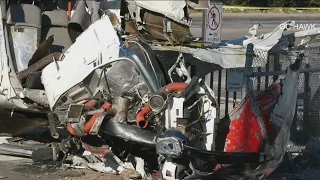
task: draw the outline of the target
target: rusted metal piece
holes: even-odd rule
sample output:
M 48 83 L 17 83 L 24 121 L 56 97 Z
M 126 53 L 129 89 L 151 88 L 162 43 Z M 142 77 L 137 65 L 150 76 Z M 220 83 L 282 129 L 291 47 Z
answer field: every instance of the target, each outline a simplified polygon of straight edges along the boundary
M 53 62 L 53 59 L 58 60 L 61 54 L 62 53 L 55 52 L 57 53 L 48 54 L 50 55 L 46 56 L 32 65 L 28 68 L 18 73 L 18 77 L 20 81 L 24 80 L 30 74 L 36 72 L 40 70 L 52 62 Z
M 52 35 L 49 37 L 39 45 L 32 57 L 29 61 L 28 64 L 28 66 L 30 66 L 34 64 L 40 60 L 42 59 L 49 54 L 49 50 L 51 47 L 54 41 L 54 36 Z
M 125 32 L 129 33 L 128 41 L 129 40 L 138 40 L 139 38 L 139 33 L 138 29 L 137 29 L 134 21 L 130 20 L 127 22 L 126 23 L 125 28 Z
M 145 25 L 146 29 L 150 34 L 153 38 L 166 41 L 169 40 L 165 37 L 164 28 L 164 22 L 166 18 L 162 15 L 156 14 L 152 12 L 146 12 L 144 13 Z M 177 42 L 188 42 L 189 39 L 190 41 L 191 33 L 189 27 L 185 25 L 180 24 L 174 21 L 171 21 L 171 29 L 172 31 L 170 35 L 170 38 Z

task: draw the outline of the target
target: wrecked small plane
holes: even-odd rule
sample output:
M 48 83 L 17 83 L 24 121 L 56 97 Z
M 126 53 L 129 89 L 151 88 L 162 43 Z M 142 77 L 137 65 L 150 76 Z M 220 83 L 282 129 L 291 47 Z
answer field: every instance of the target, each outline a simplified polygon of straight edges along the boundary
M 219 119 L 217 112 L 219 108 L 213 91 L 201 78 L 191 77 L 184 68 L 183 61 L 179 61 L 181 70 L 178 74 L 186 81 L 174 81 L 159 63 L 150 44 L 154 42 L 164 45 L 180 45 L 190 40 L 190 21 L 188 8 L 191 3 L 184 1 L 139 1 L 135 0 L 119 1 L 78 1 L 74 2 L 60 1 L 24 1 L 15 2 L 1 1 L 1 14 L 2 18 L 0 35 L 1 64 L 0 105 L 12 117 L 34 120 L 41 118 L 48 121 L 52 137 L 56 139 L 61 138 L 57 130 L 57 126 L 65 127 L 71 136 L 61 141 L 60 150 L 65 154 L 77 154 L 85 147 L 92 151 L 106 145 L 122 160 L 129 161 L 129 155 L 140 157 L 144 160 L 142 178 L 147 179 L 159 175 L 158 179 L 217 179 L 246 177 L 254 179 L 265 178 L 278 166 L 283 157 L 290 134 L 289 130 L 293 119 L 297 94 L 297 83 L 302 57 L 297 57 L 296 61 L 287 69 L 286 76 L 262 92 L 250 92 L 240 105 L 229 114 L 229 118 Z M 91 142 L 88 137 L 99 138 L 100 145 Z

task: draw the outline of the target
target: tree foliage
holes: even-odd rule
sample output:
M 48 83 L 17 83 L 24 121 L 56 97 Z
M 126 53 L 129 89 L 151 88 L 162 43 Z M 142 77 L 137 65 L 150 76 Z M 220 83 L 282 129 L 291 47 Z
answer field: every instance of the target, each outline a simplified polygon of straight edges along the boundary
M 227 5 L 250 6 L 267 7 L 320 7 L 320 0 L 222 0 L 223 3 Z

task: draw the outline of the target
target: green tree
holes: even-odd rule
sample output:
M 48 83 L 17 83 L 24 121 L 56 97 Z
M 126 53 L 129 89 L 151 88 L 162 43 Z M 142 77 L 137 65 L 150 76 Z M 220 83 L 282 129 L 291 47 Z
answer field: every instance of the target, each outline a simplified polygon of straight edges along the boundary
M 296 7 L 297 5 L 297 0 L 270 0 L 269 2 L 269 6 L 274 7 Z
M 250 0 L 250 6 L 263 7 L 269 6 L 268 5 L 268 0 Z
M 318 0 L 309 0 L 308 5 L 310 7 L 320 7 L 320 1 Z

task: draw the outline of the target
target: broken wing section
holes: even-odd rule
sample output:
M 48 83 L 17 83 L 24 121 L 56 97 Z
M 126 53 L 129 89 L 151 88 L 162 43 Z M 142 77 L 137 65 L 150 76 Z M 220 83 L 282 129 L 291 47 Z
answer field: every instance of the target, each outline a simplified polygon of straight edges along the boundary
M 299 72 L 302 61 L 302 54 L 296 61 L 296 62 L 290 66 L 287 70 L 287 77 L 283 80 L 282 85 L 282 89 L 281 94 L 275 107 L 271 114 L 270 120 L 276 127 L 279 131 L 273 143 L 266 146 L 265 151 L 268 156 L 272 158 L 272 160 L 263 164 L 256 169 L 253 174 L 257 177 L 258 176 L 268 176 L 280 165 L 287 150 L 287 146 L 290 138 L 290 131 L 293 120 L 295 114 L 298 91 Z
M 225 145 L 224 150 L 226 152 L 257 152 L 261 151 L 261 147 L 264 141 L 268 136 L 266 132 L 269 132 L 275 128 L 269 121 L 270 116 L 272 109 L 276 103 L 279 96 L 281 92 L 281 84 L 278 80 L 274 85 L 268 88 L 258 96 L 254 96 L 251 92 L 242 102 L 239 106 L 230 113 L 230 131 L 227 136 Z
M 278 166 L 281 162 L 286 151 L 286 149 L 290 135 L 290 130 L 296 108 L 298 81 L 300 67 L 302 60 L 302 56 L 299 56 L 294 64 L 293 64 L 287 69 L 286 78 L 277 81 L 263 92 L 256 93 L 250 92 L 240 105 L 230 113 L 230 121 L 229 132 L 227 135 L 224 150 L 226 152 L 256 152 L 265 153 L 270 160 L 258 166 L 254 169 L 247 169 L 247 176 L 255 179 L 270 175 Z M 225 165 L 219 165 L 218 168 Z

